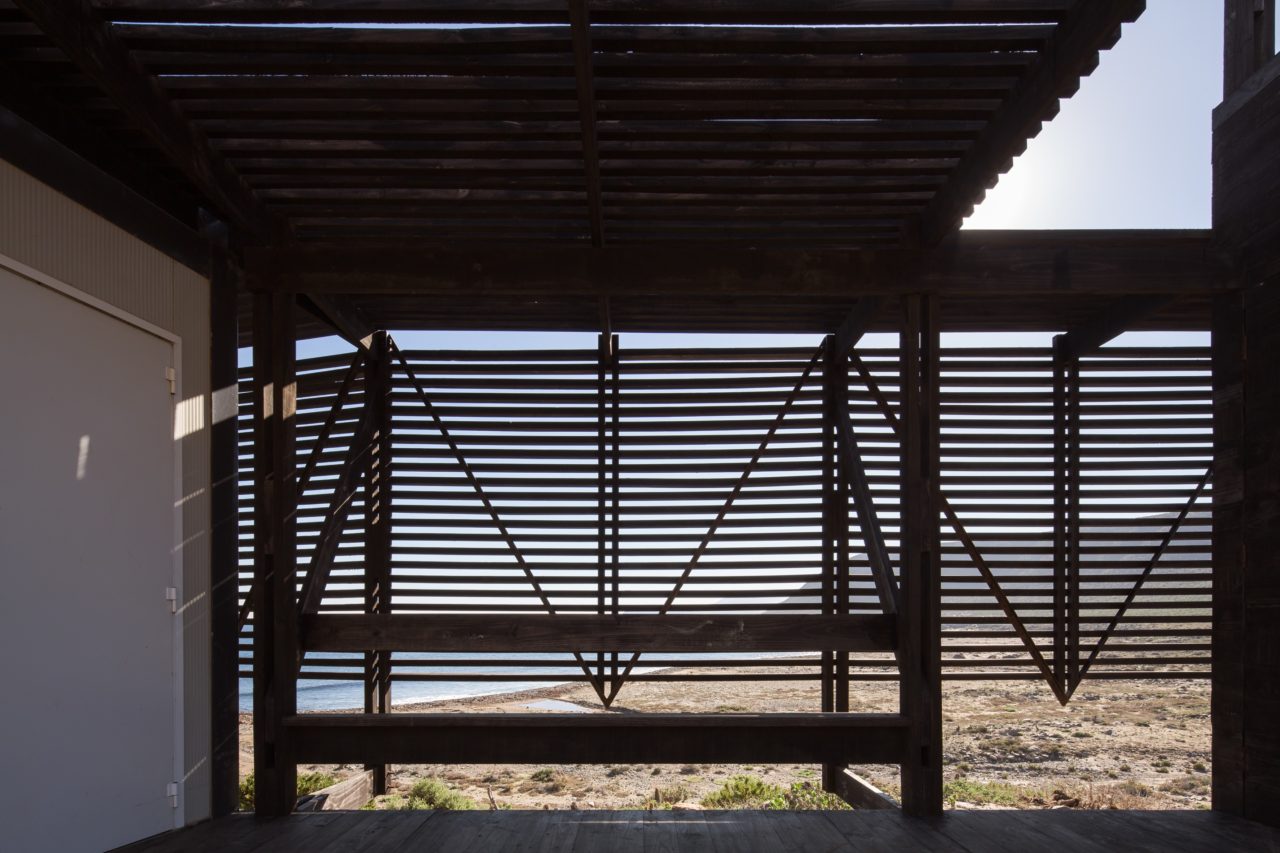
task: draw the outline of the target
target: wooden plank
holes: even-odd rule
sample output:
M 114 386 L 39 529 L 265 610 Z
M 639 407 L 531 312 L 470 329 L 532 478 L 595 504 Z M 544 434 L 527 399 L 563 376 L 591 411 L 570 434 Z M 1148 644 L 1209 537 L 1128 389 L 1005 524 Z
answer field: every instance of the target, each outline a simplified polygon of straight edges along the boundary
M 303 620 L 303 647 L 313 651 L 363 651 L 374 649 L 387 651 L 496 652 L 586 651 L 615 652 L 829 651 L 887 651 L 894 646 L 894 619 L 881 615 L 759 615 L 721 616 L 624 614 L 619 616 L 584 614 L 486 616 L 445 613 L 426 615 L 377 613 L 318 615 Z
M 289 725 L 301 761 L 320 763 L 384 762 L 411 763 L 653 763 L 708 762 L 751 763 L 817 763 L 833 759 L 842 763 L 891 763 L 902 760 L 906 723 L 901 716 L 882 714 L 548 714 L 466 714 L 365 715 L 307 714 L 291 718 Z
M 393 367 L 387 331 L 378 331 L 371 335 L 369 341 L 369 366 L 366 385 L 366 401 L 373 429 L 370 439 L 371 450 L 365 472 L 364 546 L 365 550 L 364 604 L 366 614 L 387 614 L 391 612 L 393 589 L 392 553 L 393 475 L 392 412 L 391 399 Z M 364 713 L 390 713 L 392 659 L 389 651 L 367 650 L 364 662 Z M 387 769 L 384 764 L 366 768 L 371 776 L 370 788 L 374 795 L 385 794 L 387 789 Z
M 836 776 L 835 793 L 855 809 L 874 810 L 898 809 L 899 805 L 894 799 L 854 772 L 846 767 Z
M 922 286 L 941 295 L 1026 296 L 1040 294 L 1210 293 L 1233 286 L 1232 272 L 1206 231 L 1174 232 L 1102 231 L 1094 232 L 962 232 L 933 251 L 744 249 L 730 246 L 655 247 L 613 246 L 597 249 L 543 247 L 490 250 L 319 245 L 245 249 L 251 287 L 321 293 L 450 295 L 589 296 L 593 309 L 601 291 L 613 294 L 616 324 L 620 297 L 649 294 L 776 295 L 794 298 L 802 294 L 839 296 L 905 293 Z
M 295 436 L 296 395 L 293 320 L 294 297 L 288 293 L 260 294 L 255 298 L 254 325 L 255 468 L 254 501 L 254 587 L 255 591 L 253 645 L 254 669 L 254 766 L 257 813 L 266 817 L 289 814 L 296 799 L 296 763 L 289 734 L 283 726 L 283 719 L 295 713 L 298 660 L 295 572 L 296 537 Z
M 844 0 L 824 3 L 820 8 L 798 7 L 790 3 L 747 0 L 655 0 L 640 2 L 612 2 L 595 12 L 601 22 L 616 23 L 673 22 L 691 24 L 727 23 L 746 24 L 788 23 L 795 24 L 988 23 L 1030 23 L 1059 21 L 1070 0 Z M 526 0 L 502 3 L 500 8 L 481 7 L 456 0 L 384 0 L 375 4 L 338 0 L 314 0 L 303 6 L 282 0 L 199 0 L 179 3 L 172 0 L 94 0 L 114 20 L 226 23 L 281 23 L 296 22 L 349 23 L 561 23 L 564 19 L 564 3 L 557 0 Z
M 582 161 L 585 175 L 592 245 L 598 247 L 604 244 L 604 221 L 602 203 L 600 159 L 596 126 L 596 97 L 593 76 L 592 41 L 589 10 L 587 0 L 568 0 L 573 45 L 574 63 L 582 149 Z
M 366 770 L 339 781 L 325 788 L 299 798 L 296 812 L 323 811 L 359 810 L 375 796 L 373 771 Z
M 925 245 L 934 245 L 956 228 L 998 178 L 1045 122 L 1056 114 L 1059 99 L 1075 93 L 1080 79 L 1096 66 L 1098 52 L 1114 45 L 1122 24 L 1134 21 L 1145 8 L 1145 0 L 1083 0 L 1073 5 L 1065 20 L 1058 26 L 1045 49 L 954 172 L 909 230 Z
M 204 235 L 221 248 L 211 257 L 210 298 L 210 375 L 211 395 L 209 467 L 210 487 L 209 551 L 210 709 L 211 816 L 218 817 L 234 812 L 238 806 L 239 762 L 239 702 L 238 649 L 241 624 L 238 620 L 237 582 L 239 573 L 238 456 L 237 438 L 238 354 L 237 296 L 239 273 L 225 253 L 225 229 L 211 222 L 203 229 Z
M 901 672 L 900 700 L 903 715 L 912 721 L 907 756 L 902 765 L 902 804 L 905 812 L 915 816 L 937 815 L 942 812 L 942 752 L 941 725 L 940 572 L 939 412 L 938 401 L 940 336 L 935 298 L 913 297 L 905 300 L 901 355 L 901 386 L 904 400 L 902 442 L 902 496 L 903 508 L 901 558 L 900 668 Z
M 87 77 L 99 86 L 225 216 L 239 227 L 262 238 L 274 232 L 272 220 L 240 178 L 214 149 L 199 129 L 180 114 L 155 81 L 128 52 L 110 26 L 100 19 L 89 0 L 65 0 L 56 3 L 37 0 L 14 0 L 17 4 Z

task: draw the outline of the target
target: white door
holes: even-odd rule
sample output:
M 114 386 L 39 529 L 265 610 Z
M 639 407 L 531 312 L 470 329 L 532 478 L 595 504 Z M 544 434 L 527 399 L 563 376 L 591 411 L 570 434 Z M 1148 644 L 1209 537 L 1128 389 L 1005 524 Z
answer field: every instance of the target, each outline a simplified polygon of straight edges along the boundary
M 14 851 L 99 851 L 173 828 L 176 814 L 166 791 L 175 767 L 175 632 L 165 589 L 174 585 L 175 479 L 173 404 L 165 374 L 175 355 L 173 343 L 0 267 L 0 395 L 0 702 L 0 765 L 5 776 L 0 845 Z

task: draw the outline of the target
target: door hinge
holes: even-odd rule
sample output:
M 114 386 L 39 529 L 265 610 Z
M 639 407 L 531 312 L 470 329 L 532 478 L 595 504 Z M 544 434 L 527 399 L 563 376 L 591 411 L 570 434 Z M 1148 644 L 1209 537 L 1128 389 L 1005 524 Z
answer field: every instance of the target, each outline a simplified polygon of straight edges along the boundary
M 178 590 L 174 587 L 167 587 L 165 590 L 165 600 L 169 602 L 171 613 L 177 613 Z
M 170 800 L 171 807 L 175 809 L 178 807 L 179 787 L 179 782 L 168 782 L 166 788 L 166 793 Z
M 176 371 L 174 367 L 165 367 L 165 378 L 168 384 L 169 393 L 172 395 L 176 394 Z

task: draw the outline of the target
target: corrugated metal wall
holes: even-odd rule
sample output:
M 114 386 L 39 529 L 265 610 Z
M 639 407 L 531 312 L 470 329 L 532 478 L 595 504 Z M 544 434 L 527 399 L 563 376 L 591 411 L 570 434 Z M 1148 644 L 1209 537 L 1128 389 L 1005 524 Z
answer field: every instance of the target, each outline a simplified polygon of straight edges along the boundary
M 182 341 L 177 433 L 182 455 L 182 508 L 183 514 L 185 725 L 185 816 L 189 823 L 208 817 L 210 805 L 210 657 L 208 612 L 210 578 L 209 431 L 211 410 L 209 380 L 209 291 L 206 279 L 0 159 L 0 252 L 181 337 Z

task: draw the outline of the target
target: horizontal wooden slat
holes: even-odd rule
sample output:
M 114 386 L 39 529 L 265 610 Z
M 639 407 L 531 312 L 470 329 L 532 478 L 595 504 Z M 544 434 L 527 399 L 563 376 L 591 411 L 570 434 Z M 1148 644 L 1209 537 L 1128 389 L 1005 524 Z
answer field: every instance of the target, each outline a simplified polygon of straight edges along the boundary
M 834 760 L 844 763 L 899 763 L 904 760 L 906 721 L 901 715 L 880 714 L 488 714 L 308 714 L 287 718 L 300 763 L 506 763 L 521 764 L 718 762 L 737 763 L 817 763 Z
M 888 651 L 894 648 L 894 620 L 887 616 L 794 616 L 750 615 L 719 617 L 680 615 L 585 616 L 581 615 L 532 616 L 431 614 L 353 615 L 313 616 L 302 623 L 302 648 L 318 651 L 350 651 L 533 652 L 556 651 L 645 652 L 718 652 L 845 651 Z

